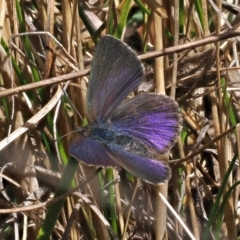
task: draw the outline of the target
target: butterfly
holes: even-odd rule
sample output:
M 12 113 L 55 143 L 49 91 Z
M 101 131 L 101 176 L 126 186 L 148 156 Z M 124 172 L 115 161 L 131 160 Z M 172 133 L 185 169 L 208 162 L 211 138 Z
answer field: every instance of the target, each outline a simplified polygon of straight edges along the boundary
M 144 180 L 153 184 L 159 184 L 170 178 L 171 172 L 167 164 L 159 159 L 159 156 L 169 150 L 174 144 L 181 129 L 181 116 L 179 112 L 177 102 L 166 96 L 153 93 L 142 93 L 130 99 L 126 100 L 126 98 L 142 81 L 144 74 L 143 67 L 141 62 L 131 48 L 119 40 L 106 34 L 99 42 L 91 65 L 86 101 L 86 107 L 87 111 L 86 115 L 89 125 L 82 132 L 69 146 L 69 154 L 88 165 L 107 167 L 118 167 L 119 165 L 132 174 Z

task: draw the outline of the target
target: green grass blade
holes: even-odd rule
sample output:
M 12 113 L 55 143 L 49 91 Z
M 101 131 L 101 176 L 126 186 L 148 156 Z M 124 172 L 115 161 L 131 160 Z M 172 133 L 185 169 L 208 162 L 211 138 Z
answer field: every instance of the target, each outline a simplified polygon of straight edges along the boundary
M 50 237 L 54 229 L 55 224 L 60 214 L 62 208 L 65 201 L 65 199 L 63 199 L 51 205 L 50 206 L 47 213 L 46 217 L 42 226 L 38 233 L 37 240 L 50 239 Z M 79 164 L 77 160 L 72 157 L 70 157 L 63 174 L 58 187 L 55 194 L 55 198 L 60 196 L 67 192 L 72 182 L 75 173 Z
M 140 0 L 134 0 L 134 1 L 138 6 L 142 12 L 148 15 L 152 14 L 150 13 L 152 12 L 148 9 L 146 7 Z
M 203 12 L 201 0 L 195 0 L 194 3 L 197 13 L 201 23 L 202 27 L 204 27 L 204 19 L 203 21 L 204 17 L 203 16 Z
M 131 0 L 123 0 L 123 2 L 121 2 L 121 11 L 119 20 L 116 30 L 114 34 L 115 37 L 121 39 L 123 32 L 124 29 L 126 25 L 128 14 L 130 10 L 131 2 Z
M 112 184 L 110 184 L 108 188 L 109 196 L 109 207 L 110 211 L 111 225 L 113 229 L 116 234 L 118 233 L 118 228 L 116 212 L 115 207 L 115 200 L 114 185 Z M 107 172 L 108 182 L 112 182 L 113 180 L 113 170 L 114 169 L 110 168 L 106 170 L 108 171 Z
M 26 32 L 25 22 L 23 17 L 23 13 L 22 13 L 20 4 L 18 0 L 16 0 L 16 4 L 17 16 L 18 16 L 20 32 Z M 35 60 L 32 54 L 30 42 L 28 37 L 27 36 L 23 36 L 23 40 L 24 46 L 26 53 L 27 57 L 33 62 L 35 62 Z M 40 79 L 40 77 L 37 68 L 31 64 L 32 65 L 30 65 L 33 77 L 33 78 L 35 81 L 39 81 Z
M 236 161 L 237 157 L 236 153 L 227 171 L 220 188 L 218 193 L 216 197 L 216 200 L 211 209 L 209 219 L 203 233 L 203 238 L 201 239 L 205 240 L 209 239 L 210 233 L 210 231 L 216 219 L 216 217 L 220 207 L 220 202 L 224 192 L 224 190 L 228 182 L 228 179 L 232 171 Z
M 219 209 L 219 214 L 217 220 L 216 228 L 214 236 L 216 237 L 216 240 L 221 239 L 221 234 L 222 222 L 224 213 L 224 209 L 227 201 L 233 191 L 240 183 L 240 181 L 238 181 L 232 185 L 229 189 L 225 195 L 223 199 L 223 201 L 220 206 Z M 234 162 L 235 164 L 235 161 Z

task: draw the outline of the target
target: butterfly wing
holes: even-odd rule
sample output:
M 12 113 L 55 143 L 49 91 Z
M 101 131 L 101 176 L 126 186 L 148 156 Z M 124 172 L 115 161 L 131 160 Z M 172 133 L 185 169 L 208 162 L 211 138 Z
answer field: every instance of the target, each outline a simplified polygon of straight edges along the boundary
M 110 36 L 104 36 L 99 42 L 92 62 L 89 80 L 89 83 L 87 95 L 87 116 L 90 123 L 95 122 L 105 122 L 109 117 L 114 109 L 125 99 L 128 94 L 138 86 L 142 79 L 143 75 L 143 68 L 141 63 L 133 51 L 124 43 Z
M 153 184 L 158 184 L 163 182 L 170 178 L 171 173 L 170 169 L 164 162 L 151 159 L 138 155 L 135 154 L 130 151 L 126 151 L 114 144 L 112 144 L 107 147 L 109 153 L 115 161 L 129 172 L 134 175 L 144 180 Z
M 112 136 L 113 136 L 110 142 L 107 137 L 104 142 L 100 143 L 100 139 L 92 138 L 94 136 L 81 136 L 71 144 L 69 150 L 70 154 L 90 165 L 111 166 L 120 165 L 133 174 L 151 183 L 159 183 L 169 178 L 170 174 L 170 169 L 162 162 L 156 160 L 158 152 L 163 153 L 173 144 L 180 130 L 181 120 L 178 110 L 177 104 L 169 98 L 162 95 L 152 94 L 142 94 L 121 104 L 128 94 L 140 83 L 143 76 L 143 69 L 141 63 L 129 47 L 116 39 L 106 35 L 99 43 L 92 64 L 92 68 L 90 73 L 89 84 L 87 95 L 87 116 L 90 123 L 104 130 Z M 112 158 L 117 162 L 115 163 Z
M 155 160 L 158 158 L 159 153 L 164 153 L 171 147 L 176 140 L 181 128 L 181 118 L 178 109 L 177 103 L 170 98 L 163 95 L 153 94 L 141 94 L 133 98 L 124 102 L 114 111 L 108 124 L 107 129 L 112 131 L 115 135 L 114 141 L 106 145 L 106 149 L 114 160 L 120 165 L 134 175 L 141 178 L 150 183 L 157 184 L 167 180 L 170 176 L 170 169 L 164 162 Z
M 131 136 L 135 138 L 145 142 L 145 144 L 156 149 L 159 153 L 163 153 L 167 151 L 174 143 L 181 129 L 181 125 L 182 120 L 178 110 L 178 106 L 176 102 L 167 96 L 155 94 L 151 94 L 141 94 L 125 102 L 118 107 L 113 114 L 111 118 L 111 125 L 108 127 L 118 135 L 122 135 Z
M 99 143 L 90 137 L 86 137 L 86 136 L 81 135 L 77 138 L 70 144 L 69 149 L 69 153 L 77 159 L 83 162 L 88 165 L 98 166 L 105 167 L 114 167 L 118 165 L 111 159 L 111 158 L 107 153 L 103 146 Z

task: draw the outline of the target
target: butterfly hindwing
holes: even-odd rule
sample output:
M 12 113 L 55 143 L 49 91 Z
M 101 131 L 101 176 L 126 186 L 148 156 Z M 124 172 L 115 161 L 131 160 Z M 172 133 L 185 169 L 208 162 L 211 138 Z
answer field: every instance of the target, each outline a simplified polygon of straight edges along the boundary
M 110 128 L 118 134 L 134 136 L 136 138 L 142 141 L 145 141 L 146 144 L 157 149 L 159 153 L 164 153 L 175 142 L 181 128 L 181 118 L 178 110 L 178 106 L 175 101 L 168 97 L 163 95 L 153 94 L 141 94 L 131 99 L 126 101 L 119 106 L 114 112 L 111 118 L 111 123 Z
M 122 150 L 124 149 L 119 148 L 119 146 L 113 144 L 107 147 L 109 153 L 115 161 L 133 175 L 153 184 L 158 184 L 163 182 L 170 178 L 171 174 L 170 168 L 164 163 L 164 162 L 146 158 L 146 157 L 134 154 L 134 153 L 127 151 Z
M 70 144 L 69 149 L 69 153 L 77 159 L 83 162 L 88 165 L 98 166 L 105 167 L 114 167 L 118 165 L 114 162 L 114 161 L 107 153 L 104 147 L 98 142 L 94 139 L 93 139 L 89 136 L 79 135 L 79 137 L 77 138 Z

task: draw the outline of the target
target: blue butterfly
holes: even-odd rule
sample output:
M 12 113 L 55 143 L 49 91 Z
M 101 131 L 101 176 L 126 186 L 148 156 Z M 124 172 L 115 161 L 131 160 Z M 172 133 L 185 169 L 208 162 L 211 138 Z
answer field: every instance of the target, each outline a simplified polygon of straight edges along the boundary
M 164 153 L 172 147 L 181 129 L 181 116 L 180 116 L 177 103 L 169 97 L 152 93 L 144 93 L 125 101 L 129 93 L 133 91 L 141 82 L 144 74 L 143 67 L 141 63 L 135 54 L 127 45 L 116 39 L 110 36 L 104 36 L 99 42 L 92 62 L 86 101 L 87 117 L 89 124 L 84 130 L 81 135 L 70 144 L 69 149 L 69 154 L 88 165 L 107 167 L 118 167 L 119 165 L 134 175 L 148 182 L 155 184 L 161 183 L 170 178 L 171 173 L 170 169 L 165 162 L 159 160 L 159 155 Z

